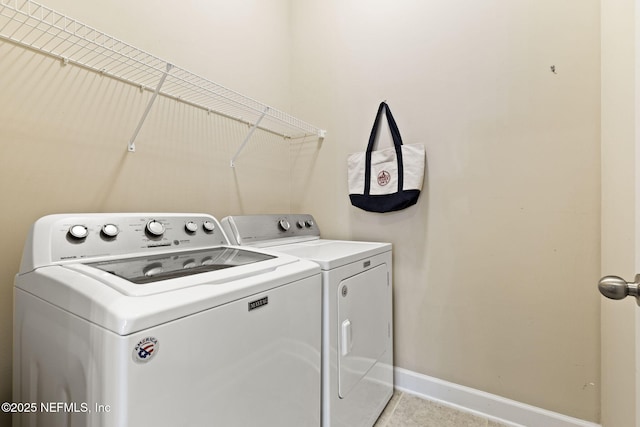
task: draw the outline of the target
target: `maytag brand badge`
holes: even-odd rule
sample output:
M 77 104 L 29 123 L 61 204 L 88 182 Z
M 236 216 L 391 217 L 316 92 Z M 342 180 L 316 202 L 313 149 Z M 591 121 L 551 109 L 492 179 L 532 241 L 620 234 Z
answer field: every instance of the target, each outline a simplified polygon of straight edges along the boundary
M 264 306 L 268 304 L 268 296 L 266 296 L 262 298 L 248 303 L 248 311 L 252 311 L 253 310 Z
M 154 337 L 145 337 L 136 344 L 133 351 L 133 357 L 135 362 L 142 363 L 146 363 L 153 359 L 158 352 L 159 346 L 158 340 Z

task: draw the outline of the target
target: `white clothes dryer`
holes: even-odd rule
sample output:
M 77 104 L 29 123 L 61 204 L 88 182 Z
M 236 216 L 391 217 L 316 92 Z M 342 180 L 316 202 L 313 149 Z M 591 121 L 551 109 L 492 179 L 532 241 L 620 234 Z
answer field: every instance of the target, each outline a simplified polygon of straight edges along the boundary
M 32 226 L 24 251 L 20 271 L 15 280 L 13 400 L 15 404 L 14 426 L 130 427 L 148 425 L 168 427 L 183 426 L 253 426 L 320 426 L 321 310 L 316 301 L 321 297 L 321 274 L 317 264 L 278 252 L 230 246 L 216 218 L 201 214 L 62 214 L 43 217 Z
M 330 240 L 320 238 L 320 230 L 312 215 L 248 215 L 226 217 L 221 222 L 231 242 L 240 245 L 263 248 L 313 261 L 321 266 L 323 283 L 322 376 L 322 427 L 372 427 L 393 394 L 393 334 L 392 311 L 392 246 L 388 243 Z

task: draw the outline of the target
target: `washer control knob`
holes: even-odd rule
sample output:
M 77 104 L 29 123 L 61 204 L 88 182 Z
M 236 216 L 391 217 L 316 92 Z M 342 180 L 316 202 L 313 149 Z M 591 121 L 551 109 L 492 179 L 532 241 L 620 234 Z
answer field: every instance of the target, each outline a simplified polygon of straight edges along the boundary
M 305 225 L 309 228 L 314 226 L 314 221 L 310 219 L 308 220 L 306 220 Z
M 119 232 L 119 230 L 117 226 L 113 224 L 106 224 L 102 227 L 101 231 L 104 236 L 108 238 L 113 238 L 117 236 Z
M 86 238 L 88 234 L 88 229 L 86 226 L 77 224 L 79 225 L 74 225 L 69 228 L 68 233 L 73 239 L 77 240 L 81 240 Z
M 284 231 L 288 231 L 290 228 L 290 224 L 287 220 L 283 218 L 284 219 L 280 219 L 278 223 L 280 229 Z
M 164 225 L 160 222 L 156 220 L 151 220 L 147 223 L 146 228 L 146 232 L 151 235 L 157 237 L 159 237 L 163 235 L 165 231 L 165 229 Z
M 194 233 L 197 231 L 198 227 L 199 226 L 195 223 L 196 222 L 190 221 L 185 224 L 185 228 L 186 232 L 190 233 Z
M 297 227 L 301 229 L 305 227 L 305 222 L 301 220 L 298 220 L 296 223 Z
M 206 232 L 210 233 L 214 231 L 215 229 L 215 223 L 207 220 L 203 223 L 203 227 Z

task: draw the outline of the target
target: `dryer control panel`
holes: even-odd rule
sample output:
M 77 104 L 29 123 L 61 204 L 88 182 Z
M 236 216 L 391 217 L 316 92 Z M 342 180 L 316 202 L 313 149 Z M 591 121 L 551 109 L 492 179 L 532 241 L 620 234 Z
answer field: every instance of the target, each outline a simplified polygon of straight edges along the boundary
M 225 217 L 222 221 L 222 225 L 232 244 L 259 246 L 267 246 L 316 239 L 320 239 L 320 231 L 316 222 L 311 214 L 268 214 L 266 215 L 250 215 Z
M 33 224 L 23 255 L 21 272 L 28 271 L 39 266 L 67 260 L 79 260 L 138 253 L 151 253 L 167 249 L 196 249 L 229 244 L 219 223 L 214 217 L 204 214 L 146 213 L 114 213 L 112 214 L 61 214 L 45 216 Z

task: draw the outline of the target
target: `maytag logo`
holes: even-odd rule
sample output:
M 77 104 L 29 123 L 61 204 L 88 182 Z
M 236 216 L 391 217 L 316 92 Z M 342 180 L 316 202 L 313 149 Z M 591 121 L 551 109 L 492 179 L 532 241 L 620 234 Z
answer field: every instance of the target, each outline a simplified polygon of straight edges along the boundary
M 255 309 L 259 308 L 268 304 L 268 296 L 266 296 L 262 298 L 248 303 L 248 311 L 251 311 Z

